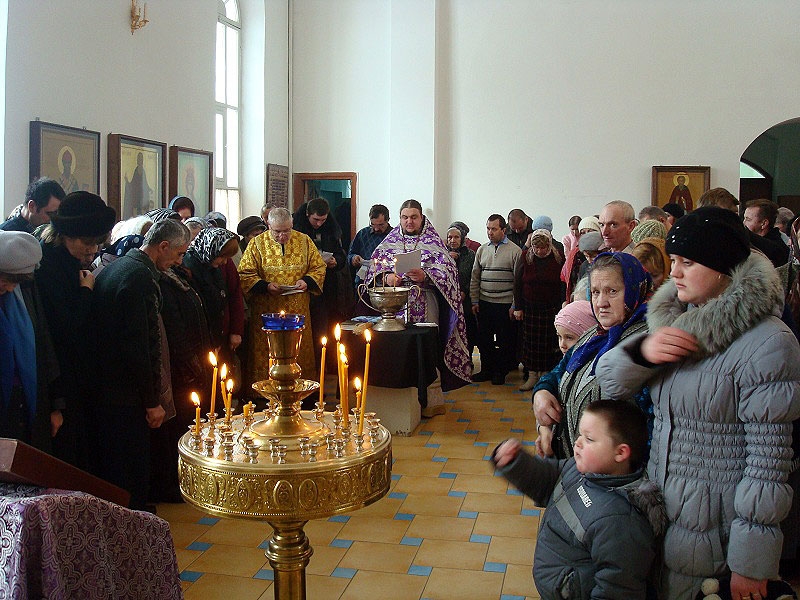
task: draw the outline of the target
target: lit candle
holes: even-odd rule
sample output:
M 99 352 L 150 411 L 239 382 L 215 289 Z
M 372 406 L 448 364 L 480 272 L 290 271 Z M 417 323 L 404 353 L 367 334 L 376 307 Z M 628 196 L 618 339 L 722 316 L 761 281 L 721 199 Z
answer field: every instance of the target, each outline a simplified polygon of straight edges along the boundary
M 337 323 L 334 329 L 334 335 L 336 342 L 336 346 L 337 374 L 337 382 L 341 400 L 342 382 L 342 363 L 341 359 L 342 351 L 342 344 L 340 343 L 341 333 L 341 329 L 340 324 Z
M 211 395 L 210 414 L 213 415 L 215 414 L 215 406 L 216 392 L 218 371 L 217 366 L 217 358 L 214 352 L 209 352 L 209 360 L 213 368 L 213 373 Z
M 234 381 L 232 378 L 227 380 L 226 385 L 227 394 L 226 397 L 226 413 L 228 421 L 230 421 L 231 412 L 232 392 L 234 385 Z
M 343 428 L 348 428 L 349 424 L 349 395 L 348 372 L 348 363 L 346 354 L 343 351 L 342 356 L 343 383 L 342 400 Z
M 195 435 L 200 435 L 200 423 L 201 419 L 200 406 L 200 400 L 198 394 L 195 392 L 191 392 L 191 400 L 195 405 L 196 417 L 195 422 L 195 426 L 194 431 Z
M 320 379 L 319 404 L 319 409 L 324 409 L 324 388 L 325 374 L 326 352 L 327 337 L 322 337 L 321 340 L 322 347 L 321 352 Z
M 363 429 L 365 406 L 365 401 L 366 397 L 364 392 L 361 388 L 361 383 L 357 377 L 354 383 L 356 390 L 356 401 L 358 409 L 358 422 L 357 435 L 360 436 L 363 434 Z
M 222 395 L 223 403 L 227 406 L 225 403 L 225 381 L 227 377 L 228 372 L 227 371 L 227 364 L 223 363 L 219 373 L 220 377 L 220 387 Z
M 366 341 L 365 362 L 364 371 L 363 387 L 362 396 L 362 403 L 366 402 L 368 382 L 368 378 L 370 361 L 371 333 L 370 329 L 366 329 L 364 332 L 364 336 Z

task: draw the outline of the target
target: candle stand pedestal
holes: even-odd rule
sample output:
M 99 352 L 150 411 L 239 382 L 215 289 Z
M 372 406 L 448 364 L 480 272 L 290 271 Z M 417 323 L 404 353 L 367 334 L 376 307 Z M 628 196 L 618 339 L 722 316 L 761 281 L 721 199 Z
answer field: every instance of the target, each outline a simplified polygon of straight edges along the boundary
M 266 521 L 273 529 L 265 554 L 274 572 L 274 597 L 278 600 L 306 600 L 306 568 L 313 551 L 303 529 L 307 521 L 355 510 L 377 501 L 388 492 L 391 479 L 391 435 L 374 417 L 366 423 L 363 439 L 357 445 L 355 436 L 345 437 L 330 412 L 300 411 L 300 400 L 318 390 L 319 383 L 299 378 L 300 369 L 296 362 L 303 327 L 293 330 L 265 330 L 270 344 L 270 380 L 256 383 L 252 387 L 271 401 L 270 409 L 247 419 L 238 414 L 231 419 L 231 435 L 214 437 L 207 422 L 199 434 L 204 443 L 200 447 L 190 431 L 178 441 L 180 492 L 188 502 L 213 515 Z

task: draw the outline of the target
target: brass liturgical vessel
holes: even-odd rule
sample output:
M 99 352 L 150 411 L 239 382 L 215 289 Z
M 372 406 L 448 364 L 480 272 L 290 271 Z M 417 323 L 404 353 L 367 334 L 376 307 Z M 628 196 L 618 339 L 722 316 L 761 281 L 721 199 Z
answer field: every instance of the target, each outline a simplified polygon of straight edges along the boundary
M 269 407 L 261 413 L 231 416 L 218 420 L 210 414 L 208 420 L 193 426 L 179 441 L 179 469 L 181 493 L 188 502 L 213 515 L 266 521 L 273 529 L 265 554 L 274 572 L 274 599 L 279 600 L 306 600 L 305 570 L 313 551 L 304 530 L 305 522 L 361 508 L 382 498 L 388 491 L 391 478 L 391 436 L 372 413 L 366 421 L 367 434 L 358 437 L 342 426 L 341 409 L 326 413 L 322 404 L 314 411 L 300 411 L 301 400 L 319 390 L 319 383 L 300 378 L 301 370 L 297 362 L 301 337 L 305 326 L 291 329 L 264 329 L 269 345 L 269 380 L 254 383 L 253 388 L 270 401 Z

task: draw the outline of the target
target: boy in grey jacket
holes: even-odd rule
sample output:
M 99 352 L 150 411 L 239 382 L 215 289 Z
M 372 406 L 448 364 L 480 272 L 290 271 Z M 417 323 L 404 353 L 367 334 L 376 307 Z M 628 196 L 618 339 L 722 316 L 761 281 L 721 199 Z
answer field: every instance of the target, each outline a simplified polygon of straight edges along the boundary
M 618 598 L 646 599 L 648 590 L 648 578 L 656 556 L 656 540 L 666 523 L 663 500 L 656 486 L 643 478 L 643 467 L 646 460 L 648 435 L 645 415 L 631 402 L 600 400 L 588 405 L 579 424 L 580 434 L 574 445 L 574 458 L 559 461 L 532 456 L 522 451 L 520 441 L 509 439 L 496 448 L 492 460 L 503 476 L 540 506 L 547 506 L 538 535 L 534 559 L 534 580 L 542 600 Z

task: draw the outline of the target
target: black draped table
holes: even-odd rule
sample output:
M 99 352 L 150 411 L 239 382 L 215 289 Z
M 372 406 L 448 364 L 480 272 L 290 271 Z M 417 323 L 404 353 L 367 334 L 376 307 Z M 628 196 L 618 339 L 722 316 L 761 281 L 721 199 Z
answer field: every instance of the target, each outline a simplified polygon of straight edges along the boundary
M 382 423 L 393 434 L 410 435 L 421 420 L 421 406 L 425 406 L 430 393 L 441 394 L 437 370 L 442 359 L 442 353 L 438 326 L 409 325 L 402 331 L 372 331 L 367 401 L 367 411 L 376 412 Z M 363 378 L 365 351 L 365 340 L 363 334 L 359 335 L 345 329 L 342 333 L 342 343 L 346 345 L 349 364 L 348 376 L 351 380 L 356 376 Z
M 398 388 L 417 387 L 424 395 L 424 391 L 437 377 L 437 368 L 441 353 L 438 327 L 410 325 L 401 331 L 372 331 L 369 384 L 387 388 Z M 349 377 L 359 376 L 363 379 L 365 352 L 365 339 L 363 334 L 357 335 L 351 331 L 343 330 L 341 341 L 346 346 L 349 364 Z
M 0 598 L 19 600 L 35 598 L 107 600 L 111 599 L 181 599 L 182 594 L 175 552 L 168 523 L 152 514 L 128 509 L 86 493 L 49 489 L 18 483 L 0 483 Z

